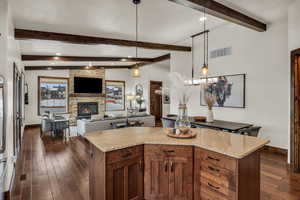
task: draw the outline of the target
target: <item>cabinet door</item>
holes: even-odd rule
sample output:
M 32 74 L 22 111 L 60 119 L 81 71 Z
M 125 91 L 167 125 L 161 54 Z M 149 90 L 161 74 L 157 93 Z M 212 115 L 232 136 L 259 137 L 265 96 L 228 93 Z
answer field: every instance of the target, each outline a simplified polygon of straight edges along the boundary
M 131 159 L 111 164 L 107 166 L 107 178 L 106 176 L 107 182 L 107 200 L 143 200 L 143 157 L 136 157 Z
M 193 199 L 193 166 L 192 151 L 190 155 L 187 154 L 185 157 L 171 157 L 169 161 L 169 168 L 170 172 L 169 179 L 169 195 L 170 193 L 169 199 L 176 200 L 189 200 Z
M 146 156 L 145 159 L 145 172 L 144 170 L 145 176 L 144 182 L 145 184 L 145 199 L 148 200 L 166 200 L 168 199 L 169 191 L 169 171 L 168 164 L 169 164 L 168 160 L 161 157 L 150 156 Z

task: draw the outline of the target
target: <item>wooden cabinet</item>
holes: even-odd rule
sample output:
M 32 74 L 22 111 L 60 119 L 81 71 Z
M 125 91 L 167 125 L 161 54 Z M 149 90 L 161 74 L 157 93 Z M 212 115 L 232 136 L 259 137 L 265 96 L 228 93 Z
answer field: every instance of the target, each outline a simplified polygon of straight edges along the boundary
M 156 145 L 155 145 L 145 145 L 144 155 L 145 163 L 145 200 L 165 200 L 169 199 L 176 200 L 188 200 L 193 198 L 193 147 L 185 146 Z
M 259 200 L 260 196 L 260 155 L 259 150 L 248 155 L 241 159 L 237 159 L 200 148 L 191 146 L 161 145 L 151 145 L 147 144 L 109 152 L 103 152 L 91 144 L 90 172 L 90 200 L 195 200 Z
M 91 200 L 144 200 L 143 188 L 144 182 L 143 174 L 144 168 L 143 146 L 138 146 L 110 152 L 106 153 L 103 153 L 97 149 L 93 145 L 92 150 L 92 155 L 90 161 L 90 181 Z M 102 157 L 102 159 L 98 158 Z
M 251 154 L 242 159 L 236 159 L 217 153 L 209 151 L 199 148 L 195 148 L 195 156 L 194 179 L 195 183 L 194 194 L 194 200 L 251 200 L 255 199 L 259 200 L 260 196 L 260 160 L 258 151 Z

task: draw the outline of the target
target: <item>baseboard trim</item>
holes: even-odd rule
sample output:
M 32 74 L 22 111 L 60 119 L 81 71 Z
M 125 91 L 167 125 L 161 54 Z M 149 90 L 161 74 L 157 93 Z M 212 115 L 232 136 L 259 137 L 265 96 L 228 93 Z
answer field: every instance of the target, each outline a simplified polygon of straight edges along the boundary
M 10 200 L 11 198 L 10 191 L 5 191 L 4 194 L 4 200 Z
M 266 152 L 271 153 L 272 153 L 284 156 L 288 156 L 288 150 L 280 148 L 267 145 L 262 149 Z
M 34 128 L 38 128 L 42 125 L 40 124 L 29 124 L 24 126 L 26 127 L 23 129 Z

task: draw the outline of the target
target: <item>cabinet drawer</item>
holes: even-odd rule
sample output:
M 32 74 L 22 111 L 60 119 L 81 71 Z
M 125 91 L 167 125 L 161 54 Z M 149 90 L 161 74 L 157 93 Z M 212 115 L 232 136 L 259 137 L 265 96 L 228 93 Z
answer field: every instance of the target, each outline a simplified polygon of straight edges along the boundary
M 204 188 L 206 187 L 202 187 L 201 189 L 200 200 L 232 200 L 223 195 L 221 195 L 213 191 L 209 191 L 211 190 Z M 199 200 L 198 198 L 197 200 Z
M 235 195 L 236 193 L 228 188 L 223 186 L 215 181 L 209 180 L 203 177 L 201 177 L 200 180 L 201 183 L 200 196 L 202 192 L 204 189 L 204 193 L 206 191 L 210 191 L 220 195 L 220 196 L 224 196 L 223 195 L 227 198 L 232 200 L 235 199 Z
M 228 188 L 231 190 L 236 191 L 236 178 L 235 174 L 231 171 L 227 169 L 219 167 L 208 162 L 202 162 L 201 167 L 200 173 L 200 177 L 204 177 L 205 179 L 213 181 L 224 187 Z
M 227 156 L 221 155 L 221 154 L 205 150 L 199 149 L 201 148 L 196 148 L 195 151 L 195 159 L 200 159 L 201 161 L 201 163 L 206 162 L 207 162 L 216 166 L 219 167 L 227 169 L 233 172 L 235 172 L 236 168 L 236 160 L 233 158 Z
M 155 156 L 156 158 L 163 157 L 178 157 L 193 158 L 193 147 L 191 146 L 187 146 L 169 145 L 145 145 L 144 150 L 145 152 L 145 156 Z
M 143 145 L 139 145 L 139 146 L 132 147 L 123 149 L 117 150 L 110 152 L 108 152 L 106 156 L 106 160 L 107 164 L 109 164 L 122 161 L 124 160 L 131 159 L 138 156 L 143 155 L 144 152 Z

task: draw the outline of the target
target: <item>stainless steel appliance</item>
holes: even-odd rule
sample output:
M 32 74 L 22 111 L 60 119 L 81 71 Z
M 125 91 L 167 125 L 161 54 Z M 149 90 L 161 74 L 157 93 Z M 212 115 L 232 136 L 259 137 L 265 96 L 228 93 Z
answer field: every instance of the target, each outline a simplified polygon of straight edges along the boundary
M 4 76 L 3 78 L 0 74 L 0 200 L 3 200 L 4 198 L 4 191 L 6 174 L 7 162 L 5 153 L 6 141 L 6 111 L 6 103 L 5 98 L 6 100 L 5 91 L 6 86 Z

